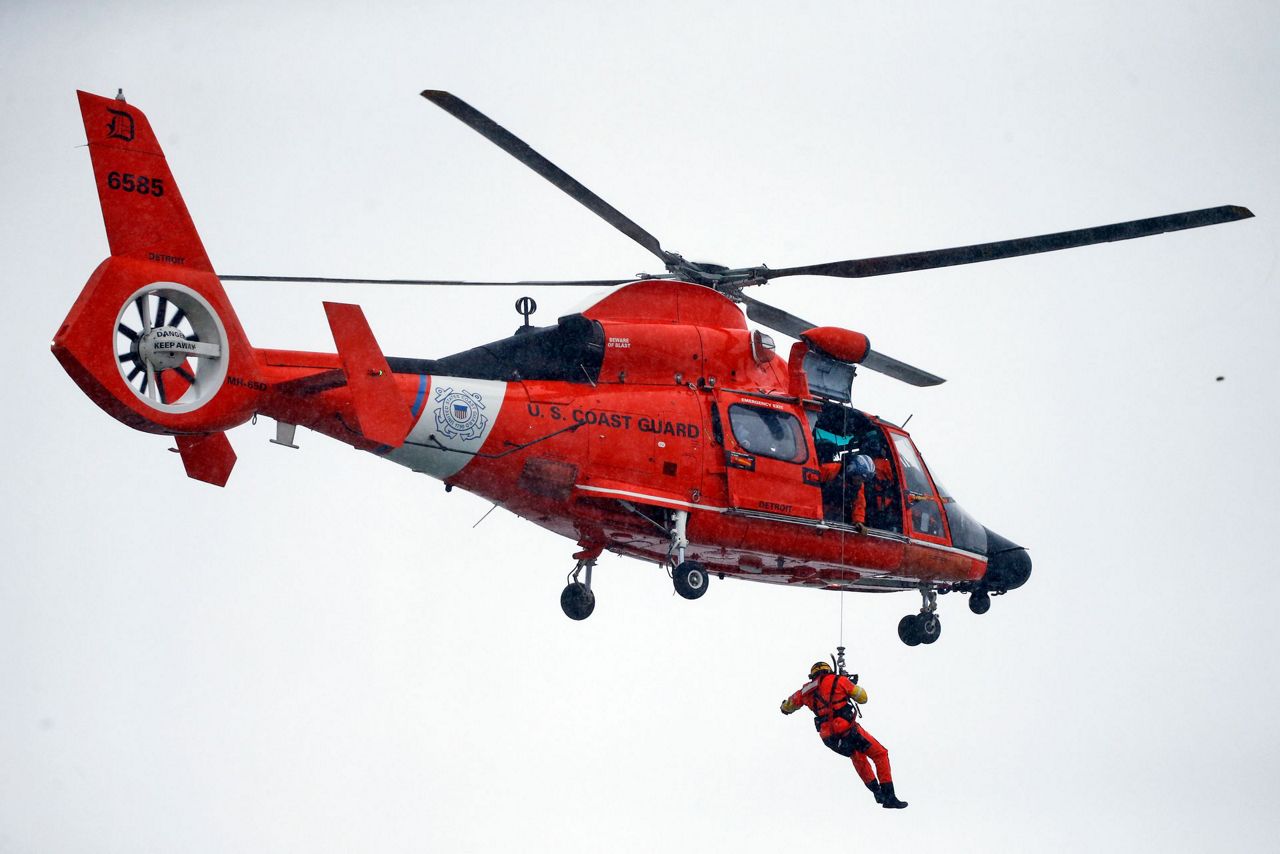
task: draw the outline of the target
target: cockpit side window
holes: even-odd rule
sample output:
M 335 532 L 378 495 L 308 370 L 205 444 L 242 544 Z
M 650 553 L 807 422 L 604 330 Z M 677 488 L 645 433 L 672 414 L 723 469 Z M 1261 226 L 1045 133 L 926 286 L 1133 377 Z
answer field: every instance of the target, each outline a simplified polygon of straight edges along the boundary
M 923 464 L 909 439 L 904 435 L 894 433 L 892 437 L 901 465 L 908 493 L 907 498 L 910 504 L 913 531 L 926 536 L 939 537 L 946 537 L 942 519 L 942 511 Z
M 808 448 L 800 421 L 794 414 L 761 407 L 733 403 L 729 408 L 729 419 L 733 434 L 739 445 L 747 452 L 794 463 L 804 463 L 808 458 Z

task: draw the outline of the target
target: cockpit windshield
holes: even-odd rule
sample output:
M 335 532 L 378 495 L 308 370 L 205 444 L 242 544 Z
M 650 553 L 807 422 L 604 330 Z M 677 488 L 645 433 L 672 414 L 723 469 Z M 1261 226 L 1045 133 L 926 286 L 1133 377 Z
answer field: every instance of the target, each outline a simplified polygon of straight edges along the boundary
M 987 535 L 986 528 L 978 522 L 958 504 L 942 483 L 935 478 L 935 484 L 941 497 L 951 533 L 953 545 L 961 549 L 983 555 L 987 554 Z

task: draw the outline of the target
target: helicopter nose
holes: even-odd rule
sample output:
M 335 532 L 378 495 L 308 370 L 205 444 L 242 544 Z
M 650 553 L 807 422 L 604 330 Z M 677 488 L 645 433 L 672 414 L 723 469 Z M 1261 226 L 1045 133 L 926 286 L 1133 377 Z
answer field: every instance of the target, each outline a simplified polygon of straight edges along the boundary
M 1032 567 L 1032 561 L 1026 549 L 986 528 L 988 540 L 988 565 L 983 580 L 985 586 L 991 590 L 1007 591 L 1021 586 L 1028 580 Z

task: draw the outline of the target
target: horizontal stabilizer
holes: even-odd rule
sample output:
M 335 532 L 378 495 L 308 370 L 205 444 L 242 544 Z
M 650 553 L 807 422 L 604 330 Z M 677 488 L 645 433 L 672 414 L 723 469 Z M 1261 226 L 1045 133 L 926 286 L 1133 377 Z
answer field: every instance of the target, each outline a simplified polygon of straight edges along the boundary
M 371 441 L 394 447 L 402 445 L 412 426 L 413 420 L 408 402 L 404 400 L 397 389 L 394 376 L 359 306 L 325 302 L 324 306 L 347 380 L 361 433 Z
M 195 435 L 180 434 L 175 437 L 188 477 L 221 487 L 225 486 L 237 458 L 231 445 L 224 432 Z

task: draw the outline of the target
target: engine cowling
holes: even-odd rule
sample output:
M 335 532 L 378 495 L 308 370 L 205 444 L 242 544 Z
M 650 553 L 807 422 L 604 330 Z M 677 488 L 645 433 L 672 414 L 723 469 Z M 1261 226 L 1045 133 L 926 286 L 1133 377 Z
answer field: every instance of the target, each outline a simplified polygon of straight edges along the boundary
M 837 327 L 825 326 L 812 328 L 802 333 L 801 338 L 813 349 L 831 358 L 848 363 L 861 363 L 870 351 L 869 337 L 862 333 Z

